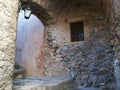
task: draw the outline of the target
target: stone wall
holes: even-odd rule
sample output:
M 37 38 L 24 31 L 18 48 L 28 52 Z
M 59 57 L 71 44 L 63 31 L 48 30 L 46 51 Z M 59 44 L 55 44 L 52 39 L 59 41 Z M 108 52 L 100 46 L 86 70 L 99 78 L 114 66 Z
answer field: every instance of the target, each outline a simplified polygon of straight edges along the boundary
M 93 17 L 95 20 L 98 16 L 99 17 L 98 13 L 93 12 L 90 16 L 87 14 L 91 12 L 86 12 L 85 14 L 85 12 L 81 14 L 79 11 L 78 11 L 73 14 L 68 15 L 70 16 L 66 16 L 66 14 L 54 15 L 55 22 L 53 25 L 53 23 L 45 27 L 45 39 L 46 43 L 45 50 L 46 51 L 45 54 L 45 72 L 46 76 L 64 76 L 69 75 L 70 71 L 68 68 L 64 67 L 63 63 L 59 60 L 60 58 L 61 60 L 60 55 L 57 55 L 56 50 L 63 45 L 67 43 L 72 43 L 71 40 L 70 26 L 70 22 L 81 21 L 85 22 L 84 23 L 85 36 L 85 40 L 88 40 L 89 39 L 90 31 L 89 33 L 90 29 L 90 24 L 93 20 L 92 21 Z M 67 17 L 68 22 L 66 24 L 64 21 Z M 69 12 L 70 13 L 73 11 Z
M 46 41 L 45 46 L 45 75 L 48 76 L 53 76 L 51 77 L 56 76 L 66 76 L 68 73 L 68 69 L 64 67 L 63 67 L 62 63 L 58 60 L 57 60 L 55 56 L 57 54 L 55 52 L 57 48 L 59 48 L 60 45 L 54 42 L 55 38 L 52 37 L 53 33 L 52 35 L 52 31 L 56 29 L 57 31 L 56 27 L 58 26 L 52 25 L 45 27 L 46 32 L 45 35 L 45 43 Z
M 114 77 L 113 74 L 114 74 L 113 61 L 114 59 L 119 61 L 120 59 L 120 54 L 119 45 L 120 39 L 119 35 L 120 35 L 119 31 L 120 25 L 120 1 L 118 0 L 105 0 L 103 6 L 105 9 L 104 11 L 107 21 L 103 18 L 99 18 L 95 19 L 96 15 L 95 13 L 95 15 L 90 25 L 88 25 L 90 30 L 90 37 L 89 41 L 80 43 L 66 44 L 65 39 L 61 37 L 57 37 L 61 39 L 61 41 L 57 40 L 55 41 L 57 35 L 60 34 L 62 35 L 62 31 L 61 31 L 55 35 L 54 34 L 54 30 L 63 30 L 59 22 L 58 17 L 62 17 L 63 19 L 60 18 L 63 24 L 66 18 L 69 20 L 68 18 L 80 17 L 85 15 L 89 15 L 94 12 L 100 14 L 96 9 L 94 5 L 94 7 L 90 7 L 91 4 L 88 5 L 88 7 L 83 6 L 78 8 L 76 5 L 71 8 L 71 5 L 66 7 L 61 7 L 61 6 L 57 8 L 53 7 L 53 11 L 50 9 L 52 5 L 52 2 L 50 7 L 47 3 L 49 2 L 38 2 L 40 6 L 41 5 L 47 9 L 54 22 L 49 25 L 46 26 L 46 38 L 45 67 L 46 71 L 45 72 L 46 76 L 57 76 L 70 74 L 75 80 L 78 85 L 81 85 L 87 87 L 92 87 L 105 86 L 102 88 L 110 88 L 110 85 L 115 83 Z M 14 61 L 15 51 L 16 26 L 16 21 L 18 4 L 18 0 L 4 0 L 6 1 L 2 0 L 0 2 L 0 21 L 0 31 L 1 29 L 0 38 L 0 89 L 3 90 L 12 90 L 12 78 Z M 60 5 L 66 5 L 66 3 L 64 3 Z M 118 65 L 117 63 L 118 67 L 117 69 L 119 69 L 119 62 Z M 70 40 L 66 39 L 66 42 Z M 69 35 L 68 34 L 67 38 L 69 37 Z M 34 0 L 32 1 L 36 1 L 38 0 Z M 82 15 L 78 14 L 82 13 Z M 66 34 L 63 35 L 66 36 Z M 56 4 L 55 2 L 54 5 Z M 62 8 L 62 13 L 61 11 Z M 78 11 L 81 10 L 83 11 Z
M 80 21 L 84 21 L 84 28 L 86 32 L 85 35 L 85 40 L 88 40 L 89 38 L 89 24 L 92 20 L 90 19 L 93 18 L 97 17 L 101 15 L 102 16 L 100 9 L 100 2 L 99 0 L 87 1 L 82 1 L 76 0 L 75 2 L 71 0 L 70 1 L 64 0 L 65 1 L 56 0 L 53 2 L 50 0 L 32 0 L 31 6 L 34 8 L 31 8 L 35 10 L 35 7 L 32 6 L 34 6 L 33 3 L 36 3 L 43 8 L 47 13 L 43 15 L 43 11 L 39 12 L 40 14 L 37 15 L 38 17 L 43 16 L 43 18 L 49 16 L 47 19 L 48 20 L 43 20 L 43 22 L 52 22 L 45 25 L 45 58 L 45 75 L 48 76 L 64 76 L 69 75 L 70 71 L 69 69 L 65 67 L 61 61 L 58 59 L 60 59 L 60 55 L 57 55 L 56 50 L 63 45 L 67 43 L 71 43 L 70 37 L 70 22 Z M 36 12 L 41 11 L 36 9 Z M 64 21 L 67 20 L 67 22 Z M 35 5 L 36 7 L 36 4 Z M 96 8 L 97 7 L 99 8 Z M 39 15 L 41 16 L 38 16 Z
M 120 73 L 120 45 L 119 47 L 120 43 L 120 32 L 119 34 L 120 30 L 120 1 L 118 0 L 109 0 L 105 2 L 107 4 L 103 7 L 107 8 L 105 10 L 106 17 L 108 20 L 107 19 L 108 23 L 108 26 L 110 30 L 111 40 L 111 41 L 113 45 L 113 50 L 115 54 L 114 55 L 114 75 L 116 79 L 117 89 L 115 90 L 119 90 L 120 88 L 120 76 L 119 78 L 120 74 L 119 71 Z
M 16 30 L 16 25 L 17 21 L 16 23 L 17 12 L 18 4 L 18 0 L 0 0 L 0 90 L 12 90 L 12 80 L 13 68 L 14 64 L 15 50 L 15 46 Z
M 86 7 L 85 6 L 79 7 L 74 6 L 69 6 L 69 5 L 65 7 L 66 4 L 61 2 L 62 4 L 56 8 L 55 3 L 47 2 L 48 1 L 41 2 L 43 1 L 39 2 L 37 0 L 33 0 L 43 7 L 44 7 L 47 12 L 52 20 L 53 23 L 46 24 L 45 31 L 45 72 L 46 76 L 59 76 L 68 75 L 70 74 L 75 80 L 78 85 L 81 85 L 87 87 L 94 87 L 103 86 L 103 88 L 109 88 L 110 90 L 110 84 L 115 84 L 113 63 L 114 58 L 119 58 L 119 52 L 118 48 L 119 44 L 119 17 L 120 19 L 119 13 L 120 15 L 119 8 L 120 4 L 118 0 L 111 0 L 103 1 L 102 7 L 105 14 L 105 18 L 102 16 L 101 11 L 95 9 L 95 6 L 94 8 L 90 6 Z M 86 25 L 89 30 L 89 39 L 87 42 L 73 43 L 70 42 L 70 34 L 68 26 L 70 19 L 78 17 L 83 17 L 84 15 L 86 19 L 89 23 Z M 68 20 L 67 24 L 63 22 L 67 19 Z
M 113 43 L 111 40 L 111 33 L 106 21 L 106 19 L 98 12 L 90 14 L 92 13 L 90 12 L 82 13 L 82 15 L 79 15 L 79 12 L 75 12 L 74 14 L 67 14 L 67 16 L 66 16 L 62 14 L 62 17 L 63 18 L 60 18 L 61 21 L 64 22 L 64 19 L 62 19 L 68 17 L 67 18 L 69 24 L 70 19 L 75 19 L 76 17 L 80 17 L 78 18 L 85 16 L 86 19 L 88 23 L 85 28 L 87 27 L 89 30 L 89 40 L 88 40 L 84 42 L 73 42 L 75 43 L 70 42 L 67 40 L 69 42 L 64 42 L 66 41 L 61 38 L 63 37 L 60 38 L 62 42 L 60 44 L 57 39 L 59 35 L 58 34 L 65 36 L 64 35 L 64 34 L 59 33 L 55 34 L 56 30 L 57 32 L 61 32 L 64 28 L 61 29 L 60 24 L 65 24 L 63 23 L 58 24 L 60 15 L 56 15 L 58 21 L 55 22 L 55 24 L 51 25 L 48 27 L 46 27 L 46 51 L 45 55 L 46 69 L 46 75 L 51 76 L 67 75 L 65 74 L 71 75 L 72 79 L 73 77 L 77 85 L 80 85 L 86 87 L 100 87 L 112 90 L 113 89 L 114 90 L 114 86 L 111 85 L 115 85 L 114 71 L 113 64 L 114 53 L 113 50 Z M 55 36 L 56 34 L 56 37 L 52 37 Z M 87 16 L 88 14 L 89 16 L 89 17 Z M 69 32 L 66 34 L 67 35 Z
M 84 42 L 78 42 L 70 44 L 61 45 L 56 51 L 56 58 L 60 61 L 64 63 L 64 67 L 66 67 L 71 71 L 71 75 L 74 79 L 77 85 L 83 86 L 86 87 L 100 87 L 105 88 L 110 90 L 114 90 L 112 89 L 113 87 L 111 86 L 115 84 L 114 74 L 113 61 L 114 56 L 113 47 L 110 40 L 111 39 L 110 35 L 110 31 L 109 30 L 106 26 L 107 26 L 106 22 L 104 18 L 100 18 L 98 19 L 93 19 L 90 25 L 90 38 L 88 41 Z

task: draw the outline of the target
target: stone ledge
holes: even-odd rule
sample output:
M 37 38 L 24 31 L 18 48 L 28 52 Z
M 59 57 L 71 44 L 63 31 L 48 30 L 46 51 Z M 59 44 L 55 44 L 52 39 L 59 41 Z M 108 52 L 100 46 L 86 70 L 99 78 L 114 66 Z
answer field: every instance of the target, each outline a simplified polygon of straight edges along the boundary
M 78 87 L 73 90 L 102 90 L 98 88 L 92 88 L 90 87 L 86 88 L 80 87 Z
M 67 77 L 63 77 L 49 78 L 45 78 L 31 77 L 27 77 L 24 79 L 15 79 L 14 82 L 13 90 L 71 90 L 73 86 L 72 81 L 72 79 Z

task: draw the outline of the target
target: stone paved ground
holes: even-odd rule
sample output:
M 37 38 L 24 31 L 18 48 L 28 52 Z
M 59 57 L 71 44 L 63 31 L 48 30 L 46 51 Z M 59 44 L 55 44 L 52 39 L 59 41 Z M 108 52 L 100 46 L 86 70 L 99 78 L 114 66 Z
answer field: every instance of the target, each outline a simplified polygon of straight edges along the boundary
M 14 81 L 14 85 L 13 90 L 71 90 L 72 82 L 72 80 L 71 79 L 67 77 L 63 77 L 49 78 L 44 78 L 32 77 L 28 77 L 24 79 L 15 79 Z

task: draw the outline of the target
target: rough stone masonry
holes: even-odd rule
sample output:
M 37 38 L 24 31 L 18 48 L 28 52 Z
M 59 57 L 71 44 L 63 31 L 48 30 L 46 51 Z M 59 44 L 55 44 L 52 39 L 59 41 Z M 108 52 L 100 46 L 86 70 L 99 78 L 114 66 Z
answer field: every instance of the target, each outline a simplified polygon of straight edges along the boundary
M 53 50 L 52 55 L 54 55 L 54 62 L 49 61 L 47 62 L 52 64 L 56 63 L 55 64 L 57 68 L 57 64 L 62 66 L 64 66 L 62 64 L 73 72 L 73 76 L 78 85 L 81 85 L 85 87 L 99 87 L 100 85 L 104 85 L 104 88 L 111 88 L 109 87 L 113 85 L 111 84 L 115 84 L 115 77 L 113 76 L 114 72 L 114 68 L 113 65 L 114 59 L 116 59 L 120 60 L 119 55 L 120 57 L 120 52 L 119 47 L 120 43 L 119 33 L 120 29 L 120 1 L 118 0 L 102 0 L 103 2 L 102 7 L 100 8 L 104 9 L 105 18 L 106 19 L 101 22 L 101 20 L 96 22 L 96 19 L 94 23 L 94 24 L 99 23 L 97 28 L 96 25 L 92 25 L 90 34 L 91 36 L 90 41 L 86 42 L 82 45 L 78 43 L 79 44 L 71 45 L 63 45 L 63 47 L 60 45 L 54 44 L 54 48 L 55 46 L 56 48 L 51 49 L 53 45 L 52 44 L 53 41 L 47 40 L 51 43 L 47 43 L 48 49 L 49 49 Z M 1 0 L 0 3 L 0 90 L 12 90 L 12 82 L 13 70 L 15 53 L 15 49 L 16 29 L 16 23 L 17 25 L 16 19 L 17 21 L 18 0 Z M 35 1 L 41 4 L 45 5 L 45 4 L 43 0 L 32 0 Z M 61 69 L 58 70 L 54 70 L 56 71 L 53 75 L 47 75 L 49 76 L 53 76 L 58 71 L 57 75 L 60 75 L 59 71 L 63 70 Z M 62 13 L 69 15 L 64 9 L 65 8 L 61 7 L 64 12 Z M 51 73 L 54 69 L 50 69 L 46 74 Z M 92 14 L 96 9 L 96 8 L 94 8 L 95 10 L 91 9 L 90 10 Z M 54 13 L 60 13 L 60 10 Z M 47 32 L 52 34 L 51 30 Z M 46 58 L 50 60 L 51 60 L 51 57 Z M 101 26 L 105 26 L 103 30 Z M 46 70 L 50 67 L 46 66 L 46 67 Z M 75 8 L 78 8 L 77 5 L 75 5 Z M 73 12 L 70 15 L 73 16 Z M 95 6 L 92 3 L 93 7 Z M 49 38 L 50 37 L 52 37 L 50 34 Z M 64 3 L 66 7 L 66 5 L 64 2 L 63 5 Z M 87 10 L 89 7 L 88 5 Z M 55 6 L 54 9 L 56 9 Z M 78 13 L 75 14 L 78 15 Z M 73 54 L 76 53 L 76 55 Z M 114 88 L 111 89 L 114 90 Z M 57 28 L 56 31 L 58 30 Z
M 15 44 L 16 34 L 17 16 L 18 4 L 18 0 L 0 0 L 0 90 L 12 90 L 12 80 L 14 64 L 15 50 Z

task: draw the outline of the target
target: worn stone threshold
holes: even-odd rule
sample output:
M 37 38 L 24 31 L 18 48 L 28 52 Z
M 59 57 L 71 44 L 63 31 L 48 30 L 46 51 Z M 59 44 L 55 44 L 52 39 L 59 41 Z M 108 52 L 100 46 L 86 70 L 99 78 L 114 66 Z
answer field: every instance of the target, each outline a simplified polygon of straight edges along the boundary
M 67 77 L 61 77 L 47 78 L 33 77 L 27 77 L 23 79 L 15 79 L 13 83 L 14 84 L 13 89 L 14 90 L 72 90 L 73 86 L 72 79 Z
M 73 90 L 102 90 L 99 88 L 93 88 L 89 87 L 85 88 L 81 87 L 77 87 Z

